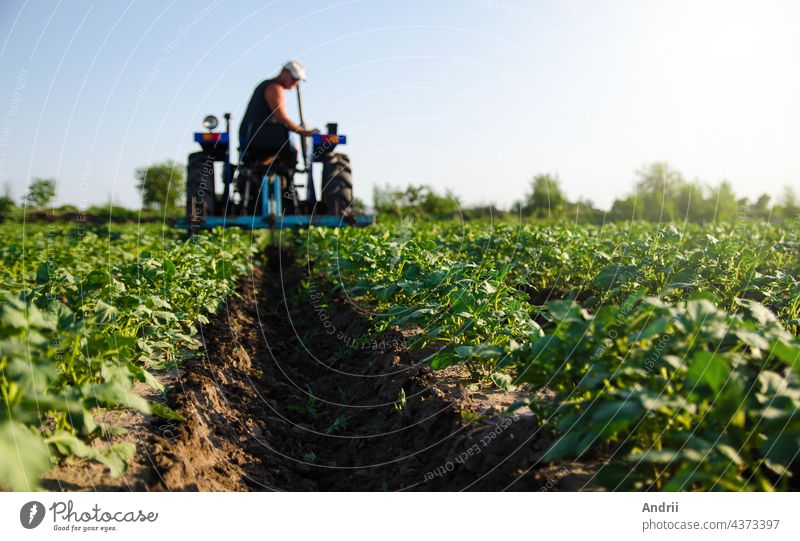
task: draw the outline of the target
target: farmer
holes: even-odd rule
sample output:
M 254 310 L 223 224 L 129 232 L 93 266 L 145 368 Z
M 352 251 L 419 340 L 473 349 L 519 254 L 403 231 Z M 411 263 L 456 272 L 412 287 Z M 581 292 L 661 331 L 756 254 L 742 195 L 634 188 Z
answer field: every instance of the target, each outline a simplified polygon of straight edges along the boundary
M 285 105 L 285 91 L 296 87 L 300 81 L 306 79 L 305 70 L 299 61 L 293 60 L 286 63 L 276 77 L 262 81 L 255 89 L 248 105 L 240 126 L 239 135 L 240 151 L 254 158 L 259 158 L 277 155 L 293 167 L 297 162 L 297 150 L 289 138 L 290 131 L 303 136 L 309 136 L 320 131 L 315 129 L 307 129 L 293 122 L 288 116 Z

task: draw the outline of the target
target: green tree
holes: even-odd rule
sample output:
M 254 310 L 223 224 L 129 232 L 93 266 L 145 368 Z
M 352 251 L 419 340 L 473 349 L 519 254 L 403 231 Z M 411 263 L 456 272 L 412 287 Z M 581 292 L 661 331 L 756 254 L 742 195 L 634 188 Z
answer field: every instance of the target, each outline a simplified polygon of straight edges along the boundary
M 638 220 L 642 219 L 642 206 L 634 195 L 629 195 L 623 199 L 615 199 L 609 212 L 609 219 L 614 221 Z
M 165 210 L 177 207 L 184 194 L 185 187 L 183 166 L 171 160 L 136 169 L 137 189 L 142 193 L 142 206 L 146 209 L 152 209 Z
M 718 186 L 707 188 L 698 181 L 687 182 L 680 172 L 672 168 L 665 162 L 655 162 L 638 170 L 634 194 L 615 200 L 608 215 L 611 220 L 626 220 L 637 219 L 655 222 L 688 221 L 698 223 L 717 221 L 734 221 L 738 219 L 740 206 L 747 204 L 738 200 L 729 181 L 722 181 Z
M 676 219 L 678 220 L 695 222 L 702 221 L 702 217 L 705 213 L 705 206 L 706 202 L 704 198 L 703 187 L 699 181 L 683 183 L 678 189 L 675 198 L 675 205 Z
M 765 220 L 769 220 L 771 217 L 770 195 L 766 194 L 762 194 L 751 207 L 751 212 L 753 217 L 759 219 Z
M 785 186 L 781 206 L 781 215 L 784 220 L 791 220 L 800 217 L 800 204 L 796 192 L 789 186 Z
M 363 200 L 357 197 L 353 197 L 352 206 L 353 211 L 357 214 L 362 214 L 366 213 L 366 205 Z
M 377 211 L 381 214 L 393 216 L 414 216 L 422 218 L 429 218 L 446 219 L 458 216 L 461 204 L 459 198 L 448 192 L 443 196 L 438 194 L 431 187 L 424 185 L 410 185 L 404 190 L 397 190 L 388 186 L 384 188 L 376 187 L 374 191 L 374 205 Z
M 561 190 L 558 177 L 553 175 L 545 174 L 539 174 L 534 177 L 531 182 L 531 191 L 527 196 L 522 209 L 524 214 L 532 215 L 538 218 L 548 218 L 561 216 L 568 202 L 566 198 Z
M 678 171 L 673 169 L 665 162 L 656 162 L 637 171 L 636 193 L 637 205 L 641 204 L 642 210 L 642 216 L 645 220 L 656 222 L 672 221 L 681 218 L 677 205 L 678 197 L 685 184 L 683 177 Z
M 9 219 L 16 208 L 16 205 L 11 195 L 11 191 L 10 187 L 7 183 L 4 187 L 4 192 L 2 196 L 0 196 L 0 223 L 1 223 Z
M 572 221 L 586 223 L 602 224 L 605 218 L 605 212 L 595 207 L 593 201 L 587 198 L 579 197 L 575 203 L 567 202 L 565 209 L 564 216 Z
M 708 206 L 713 209 L 712 214 L 709 221 L 736 221 L 739 216 L 739 204 L 730 182 L 724 180 L 715 188 L 711 188 Z
M 54 179 L 42 178 L 35 178 L 29 186 L 28 191 L 24 198 L 27 204 L 33 207 L 38 208 L 46 207 L 54 198 L 56 193 L 56 183 Z

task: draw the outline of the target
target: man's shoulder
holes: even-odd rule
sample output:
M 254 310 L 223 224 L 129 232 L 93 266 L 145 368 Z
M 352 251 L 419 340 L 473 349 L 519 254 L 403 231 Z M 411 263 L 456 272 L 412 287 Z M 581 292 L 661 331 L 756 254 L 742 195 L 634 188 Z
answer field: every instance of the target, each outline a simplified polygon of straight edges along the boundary
M 265 81 L 262 85 L 265 93 L 269 93 L 277 95 L 283 93 L 283 87 L 275 81 Z

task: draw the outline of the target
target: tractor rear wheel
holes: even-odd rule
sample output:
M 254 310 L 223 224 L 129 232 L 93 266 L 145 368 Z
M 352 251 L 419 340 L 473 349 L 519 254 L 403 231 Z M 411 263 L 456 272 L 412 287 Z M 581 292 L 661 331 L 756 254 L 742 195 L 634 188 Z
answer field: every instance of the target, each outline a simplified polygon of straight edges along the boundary
M 203 152 L 196 152 L 188 156 L 186 184 L 186 217 L 189 222 L 200 222 L 208 215 L 213 215 L 215 199 L 214 155 L 208 155 Z
M 328 155 L 323 162 L 322 183 L 322 201 L 327 215 L 350 216 L 352 212 L 352 173 L 348 155 L 336 153 Z

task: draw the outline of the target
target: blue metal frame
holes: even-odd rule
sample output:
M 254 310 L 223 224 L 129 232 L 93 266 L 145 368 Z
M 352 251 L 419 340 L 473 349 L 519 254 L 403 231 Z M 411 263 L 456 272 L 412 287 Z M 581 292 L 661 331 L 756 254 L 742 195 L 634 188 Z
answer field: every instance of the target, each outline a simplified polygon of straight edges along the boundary
M 282 207 L 282 202 L 281 191 L 282 187 L 281 178 L 277 175 L 273 175 L 272 179 L 273 193 L 274 208 L 275 210 L 274 215 L 279 216 L 283 214 Z
M 239 227 L 249 229 L 261 229 L 265 228 L 284 229 L 293 229 L 306 228 L 311 226 L 324 227 L 342 227 L 349 226 L 362 227 L 373 225 L 376 220 L 375 215 L 359 215 L 354 217 L 355 222 L 351 223 L 339 216 L 323 215 L 285 215 L 275 217 L 273 225 L 271 217 L 253 216 L 208 216 L 200 223 L 193 227 L 201 229 L 210 229 L 218 227 Z M 192 227 L 184 218 L 177 222 L 176 227 L 183 229 L 188 229 Z
M 269 183 L 268 176 L 265 174 L 262 179 L 260 190 L 261 204 L 261 215 L 264 216 L 271 214 L 271 201 L 269 189 Z
M 194 141 L 202 145 L 225 145 L 229 143 L 229 132 L 194 132 Z M 214 139 L 205 140 L 204 137 L 209 134 L 218 135 L 218 137 Z
M 347 140 L 347 136 L 343 134 L 328 134 L 316 133 L 312 135 L 312 140 L 314 145 L 326 145 L 326 140 L 330 141 L 335 140 L 335 143 L 331 142 L 327 143 L 332 147 L 338 144 L 346 144 Z

